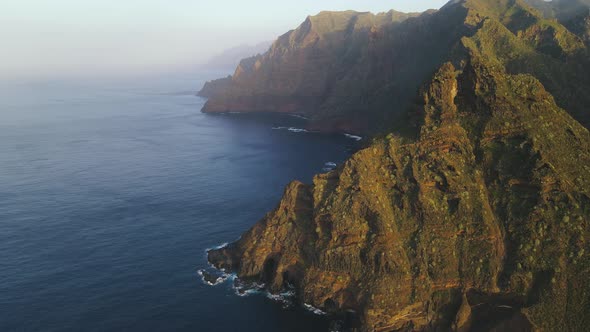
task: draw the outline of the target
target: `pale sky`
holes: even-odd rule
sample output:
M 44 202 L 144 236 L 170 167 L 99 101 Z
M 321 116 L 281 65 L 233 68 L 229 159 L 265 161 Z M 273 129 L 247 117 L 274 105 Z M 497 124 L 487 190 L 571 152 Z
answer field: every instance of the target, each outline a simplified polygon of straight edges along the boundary
M 2 42 L 0 64 L 0 76 L 42 76 L 149 71 L 202 63 L 222 50 L 241 44 L 253 44 L 274 39 L 281 34 L 296 27 L 308 16 L 323 10 L 352 10 L 379 12 L 395 9 L 401 11 L 423 11 L 430 8 L 440 8 L 448 0 L 407 0 L 399 1 L 359 0 L 205 0 L 1 0 L 0 5 L 0 38 Z

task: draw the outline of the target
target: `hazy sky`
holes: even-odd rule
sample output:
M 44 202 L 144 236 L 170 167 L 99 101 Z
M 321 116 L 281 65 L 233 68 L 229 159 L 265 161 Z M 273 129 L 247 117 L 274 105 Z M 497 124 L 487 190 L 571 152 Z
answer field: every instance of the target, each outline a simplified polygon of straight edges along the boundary
M 0 64 L 0 75 L 6 77 L 17 75 L 38 76 L 132 72 L 169 68 L 201 63 L 222 50 L 241 44 L 251 44 L 274 39 L 279 35 L 297 26 L 310 14 L 315 14 L 322 10 L 353 10 L 379 12 L 394 9 L 402 11 L 421 11 L 431 8 L 440 8 L 447 0 L 409 0 L 399 1 L 357 0 L 205 0 L 3 0 L 0 5 L 0 38 L 2 42 Z

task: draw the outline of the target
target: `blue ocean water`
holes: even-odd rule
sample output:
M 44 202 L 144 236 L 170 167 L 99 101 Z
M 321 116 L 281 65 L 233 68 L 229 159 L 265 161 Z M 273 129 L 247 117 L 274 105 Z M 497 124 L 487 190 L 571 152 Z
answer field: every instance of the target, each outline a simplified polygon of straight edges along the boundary
M 328 320 L 299 307 L 286 308 L 264 296 L 236 296 L 229 282 L 214 287 L 203 284 L 196 271 L 207 266 L 205 249 L 234 240 L 277 204 L 285 185 L 291 180 L 298 179 L 308 182 L 330 162 L 339 163 L 344 161 L 355 141 L 345 137 L 293 132 L 275 127 L 297 127 L 301 120 L 283 117 L 229 115 L 214 116 L 200 113 L 204 100 L 192 95 L 206 77 L 176 75 L 137 80 L 12 83 L 0 86 L 0 331 L 327 331 Z

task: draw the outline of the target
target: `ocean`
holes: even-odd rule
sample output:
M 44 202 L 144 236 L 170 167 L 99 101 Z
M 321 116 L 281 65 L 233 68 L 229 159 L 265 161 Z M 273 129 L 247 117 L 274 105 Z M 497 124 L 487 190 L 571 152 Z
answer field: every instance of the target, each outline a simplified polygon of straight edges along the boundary
M 215 77 L 210 74 L 156 76 L 136 79 L 47 81 L 32 83 L 0 83 L 0 331 L 328 331 L 329 319 L 302 307 L 271 300 L 263 293 L 238 297 L 231 280 L 215 286 L 205 285 L 197 271 L 207 267 L 206 249 L 234 240 L 277 205 L 286 184 L 295 179 L 310 183 L 313 175 L 343 162 L 354 148 L 355 140 L 343 135 L 325 135 L 300 131 L 303 120 L 292 117 L 263 115 L 207 115 L 200 112 L 205 100 L 194 95 L 205 79 Z

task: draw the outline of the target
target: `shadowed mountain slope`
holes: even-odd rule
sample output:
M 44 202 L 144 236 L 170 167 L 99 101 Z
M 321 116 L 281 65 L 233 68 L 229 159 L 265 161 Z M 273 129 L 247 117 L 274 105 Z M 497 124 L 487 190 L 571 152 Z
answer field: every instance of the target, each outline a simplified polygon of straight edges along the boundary
M 491 35 L 485 42 L 493 44 L 496 57 L 504 63 L 510 73 L 528 73 L 537 77 L 556 98 L 558 105 L 564 108 L 587 127 L 590 123 L 589 95 L 581 92 L 590 89 L 590 78 L 585 74 L 590 66 L 588 50 L 582 37 L 572 32 L 555 20 L 544 18 L 542 12 L 520 1 L 504 0 L 451 2 L 438 11 L 431 11 L 420 14 L 404 14 L 393 11 L 376 15 L 370 13 L 346 12 L 324 12 L 310 17 L 298 28 L 280 37 L 266 54 L 243 60 L 231 77 L 207 83 L 200 94 L 209 98 L 203 112 L 278 112 L 302 114 L 310 118 L 309 129 L 325 131 L 349 131 L 361 133 L 376 133 L 389 131 L 396 127 L 417 93 L 420 86 L 442 63 L 453 57 L 453 52 L 463 37 L 469 37 L 478 32 L 486 18 L 494 21 L 501 35 Z

